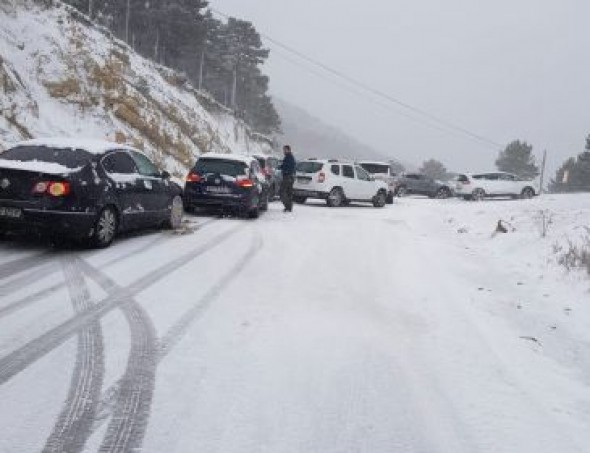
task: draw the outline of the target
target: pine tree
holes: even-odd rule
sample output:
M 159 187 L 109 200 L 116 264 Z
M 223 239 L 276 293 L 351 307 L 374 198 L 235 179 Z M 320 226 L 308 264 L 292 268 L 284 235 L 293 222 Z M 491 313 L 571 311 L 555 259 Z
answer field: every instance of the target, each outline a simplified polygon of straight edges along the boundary
M 569 158 L 558 170 L 554 179 L 550 182 L 549 186 L 550 192 L 590 192 L 590 134 L 586 140 L 585 151 L 578 155 L 577 158 Z
M 511 173 L 525 179 L 532 179 L 538 176 L 540 173 L 539 169 L 535 162 L 535 159 L 532 153 L 533 147 L 527 143 L 516 140 L 509 144 L 504 151 L 501 151 L 497 160 L 496 163 L 498 170 Z
M 429 160 L 425 161 L 419 171 L 425 175 L 433 179 L 445 179 L 448 173 L 446 167 L 440 162 L 434 159 Z

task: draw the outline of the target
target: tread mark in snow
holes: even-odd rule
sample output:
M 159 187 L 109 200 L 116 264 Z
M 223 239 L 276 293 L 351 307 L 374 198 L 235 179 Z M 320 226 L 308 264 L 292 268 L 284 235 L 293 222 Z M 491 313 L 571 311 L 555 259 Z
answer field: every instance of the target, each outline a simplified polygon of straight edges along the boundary
M 149 288 L 181 267 L 194 260 L 201 255 L 218 246 L 243 229 L 237 226 L 228 231 L 221 233 L 205 244 L 198 246 L 168 263 L 150 272 L 127 287 L 107 297 L 87 310 L 54 328 L 0 359 L 0 386 L 15 376 L 62 344 L 89 324 L 98 320 L 120 306 L 128 302 L 128 298 Z
M 10 315 L 28 306 L 45 298 L 50 294 L 60 290 L 66 284 L 62 282 L 27 296 L 4 307 L 0 308 L 0 318 Z M 116 257 L 101 265 L 100 268 L 105 268 L 117 262 L 126 260 L 128 258 L 137 256 L 148 250 L 149 250 L 163 242 L 171 240 L 168 236 L 161 234 L 157 238 L 151 241 L 147 245 L 142 245 L 122 255 Z M 7 296 L 20 289 L 13 281 L 0 288 L 0 296 Z M 26 275 L 17 279 L 23 283 L 31 282 L 36 279 L 30 275 Z M 200 228 L 215 222 L 219 221 L 219 219 L 212 219 L 201 224 Z M 53 273 L 52 268 L 45 269 L 44 278 Z
M 156 330 L 143 307 L 130 297 L 127 303 L 121 306 L 122 310 L 130 329 L 131 335 L 131 349 L 125 373 L 120 382 L 120 389 L 118 393 L 114 413 L 99 452 L 125 452 L 132 451 L 141 447 L 150 414 L 151 406 L 155 383 L 156 361 Z M 122 290 L 114 281 L 104 274 L 84 261 L 80 260 L 80 264 L 84 272 L 109 294 L 115 294 Z
M 104 348 L 102 332 L 100 322 L 96 320 L 79 332 L 76 365 L 72 376 L 68 398 L 48 440 L 43 450 L 44 453 L 78 452 L 82 451 L 89 435 L 96 412 L 103 383 L 104 373 Z M 81 273 L 77 267 L 79 261 L 74 258 L 65 258 L 62 263 L 63 271 L 75 313 L 80 313 L 88 309 L 92 304 L 88 288 Z
M 56 255 L 50 252 L 45 252 L 32 255 L 22 258 L 4 263 L 0 265 L 0 280 L 5 279 L 23 272 L 45 264 Z
M 246 253 L 213 287 L 200 297 L 191 310 L 181 317 L 179 321 L 165 334 L 159 344 L 157 354 L 157 366 L 163 360 L 184 336 L 190 327 L 212 304 L 222 293 L 223 289 L 227 288 L 227 282 L 236 277 L 258 253 L 263 245 L 263 241 L 258 235 Z M 115 410 L 116 402 L 123 383 L 119 381 L 108 389 L 103 395 L 99 408 L 95 424 L 92 429 L 94 431 L 99 428 L 106 419 L 108 419 Z

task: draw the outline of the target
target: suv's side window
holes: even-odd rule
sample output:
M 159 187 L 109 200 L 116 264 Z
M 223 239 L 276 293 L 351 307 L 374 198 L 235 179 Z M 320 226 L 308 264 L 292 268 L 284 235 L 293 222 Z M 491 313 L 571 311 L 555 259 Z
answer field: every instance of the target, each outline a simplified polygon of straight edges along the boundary
M 102 159 L 102 163 L 103 167 L 107 173 L 116 174 L 131 174 L 138 173 L 134 160 L 124 151 L 116 151 L 109 154 Z
M 343 172 L 343 176 L 347 178 L 351 178 L 354 179 L 355 177 L 354 170 L 352 166 L 348 165 L 344 165 L 342 166 Z
M 160 171 L 158 169 L 151 161 L 148 157 L 140 153 L 129 151 L 139 171 L 142 176 L 150 176 L 154 177 L 160 175 Z
M 368 181 L 372 180 L 371 179 L 370 175 L 362 168 L 357 166 L 355 168 L 357 172 L 357 176 L 359 180 Z
M 420 179 L 420 175 L 414 174 L 407 174 L 406 177 L 407 179 L 418 180 Z
M 339 176 L 341 172 L 340 171 L 340 166 L 338 165 L 333 165 L 332 164 L 331 169 L 332 174 Z

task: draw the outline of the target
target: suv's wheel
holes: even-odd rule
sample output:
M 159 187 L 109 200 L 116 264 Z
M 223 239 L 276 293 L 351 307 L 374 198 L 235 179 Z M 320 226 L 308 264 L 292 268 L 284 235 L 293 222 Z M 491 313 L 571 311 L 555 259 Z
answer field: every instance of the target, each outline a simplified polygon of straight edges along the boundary
M 301 196 L 294 196 L 293 199 L 294 202 L 298 204 L 305 204 L 307 197 Z
M 173 198 L 169 216 L 164 225 L 165 228 L 175 230 L 180 228 L 182 224 L 184 208 L 183 207 L 183 202 L 181 197 L 177 195 Z
M 341 188 L 336 187 L 331 190 L 328 196 L 327 201 L 328 206 L 333 207 L 338 207 L 342 206 L 345 201 L 345 197 L 343 192 Z
M 449 189 L 445 187 L 441 187 L 436 193 L 435 197 L 438 199 L 446 199 L 450 197 L 451 195 L 451 193 Z
M 252 219 L 256 219 L 259 218 L 260 214 L 260 210 L 259 207 L 256 207 L 248 211 L 248 218 Z
M 522 192 L 521 194 L 521 198 L 526 199 L 530 199 L 534 197 L 535 196 L 535 192 L 533 188 L 529 187 L 525 187 Z
M 90 241 L 92 246 L 98 248 L 106 248 L 112 243 L 116 235 L 118 228 L 118 221 L 117 214 L 114 208 L 109 205 L 101 210 L 96 221 Z
M 396 196 L 399 197 L 403 197 L 407 195 L 407 189 L 405 186 L 401 186 L 397 188 L 396 192 Z
M 392 192 L 388 192 L 386 200 L 387 205 L 388 204 L 393 204 L 394 202 L 394 193 Z
M 472 193 L 471 198 L 473 201 L 481 201 L 485 198 L 486 194 L 484 190 L 480 188 L 476 188 Z
M 387 197 L 386 193 L 382 191 L 381 191 L 377 193 L 373 199 L 373 206 L 377 208 L 382 208 L 386 205 Z

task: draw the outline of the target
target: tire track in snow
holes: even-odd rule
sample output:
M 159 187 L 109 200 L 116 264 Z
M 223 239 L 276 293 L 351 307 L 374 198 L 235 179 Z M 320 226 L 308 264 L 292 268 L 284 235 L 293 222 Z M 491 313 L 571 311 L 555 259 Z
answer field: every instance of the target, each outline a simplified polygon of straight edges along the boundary
M 33 294 L 20 299 L 4 307 L 0 307 L 0 319 L 19 311 L 43 299 L 48 295 L 58 291 L 65 286 L 65 282 L 61 282 L 46 289 L 41 290 Z M 145 252 L 170 239 L 170 237 L 163 234 L 146 244 L 135 248 L 127 253 L 112 259 L 101 265 L 100 268 L 105 268 L 119 261 L 140 255 Z M 22 289 L 22 285 L 34 281 L 38 277 L 46 277 L 56 272 L 56 270 L 45 270 L 45 273 L 39 272 L 33 276 L 31 275 L 25 275 L 19 278 L 19 284 L 12 281 L 4 286 L 0 287 L 0 296 L 7 296 L 16 292 Z M 199 225 L 199 229 L 211 224 L 219 221 L 219 219 L 210 219 Z
M 6 279 L 20 273 L 34 268 L 47 263 L 51 258 L 55 257 L 58 253 L 46 252 L 38 253 L 4 263 L 0 265 L 0 280 Z
M 221 233 L 205 244 L 194 248 L 140 278 L 128 286 L 109 296 L 82 313 L 66 321 L 0 359 L 0 385 L 5 383 L 62 344 L 89 324 L 98 320 L 117 308 L 128 302 L 129 298 L 143 291 L 157 283 L 181 267 L 196 259 L 196 258 L 223 243 L 239 231 L 242 231 L 239 225 L 227 231 Z
M 141 447 L 151 410 L 155 381 L 157 348 L 156 331 L 154 325 L 143 307 L 130 297 L 127 303 L 120 307 L 129 326 L 131 338 L 131 348 L 125 373 L 121 381 L 114 412 L 99 452 L 124 452 L 133 451 Z M 80 259 L 79 263 L 84 273 L 93 280 L 109 294 L 120 292 L 122 288 L 106 275 L 86 262 Z
M 224 289 L 227 288 L 229 282 L 241 273 L 246 267 L 256 256 L 263 246 L 263 241 L 261 237 L 257 236 L 244 256 L 222 276 L 214 286 L 201 296 L 191 309 L 182 316 L 168 331 L 162 338 L 158 345 L 157 352 L 157 366 L 168 355 L 187 333 L 189 329 L 211 306 L 222 294 Z M 95 431 L 115 412 L 116 404 L 122 385 L 121 380 L 109 388 L 103 395 L 99 408 L 95 424 L 92 430 Z
M 43 449 L 43 453 L 59 453 L 64 452 L 73 453 L 82 451 L 90 433 L 96 412 L 103 384 L 105 366 L 104 361 L 104 347 L 102 330 L 98 319 L 83 329 L 78 335 L 78 347 L 75 368 L 72 377 L 68 396 L 61 413 Z M 92 304 L 89 291 L 82 274 L 77 268 L 79 260 L 73 258 L 65 258 L 62 263 L 63 272 L 75 313 L 80 313 L 88 309 Z

